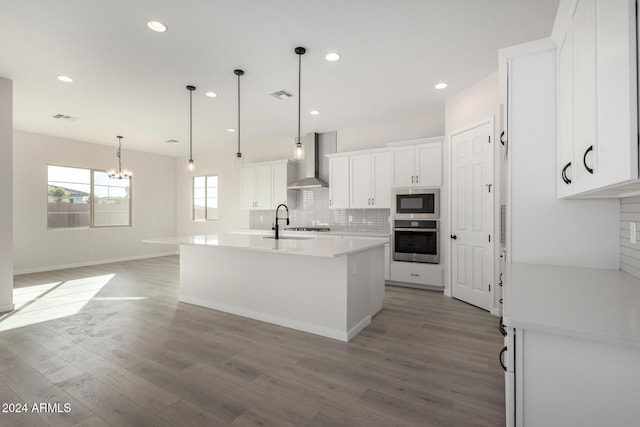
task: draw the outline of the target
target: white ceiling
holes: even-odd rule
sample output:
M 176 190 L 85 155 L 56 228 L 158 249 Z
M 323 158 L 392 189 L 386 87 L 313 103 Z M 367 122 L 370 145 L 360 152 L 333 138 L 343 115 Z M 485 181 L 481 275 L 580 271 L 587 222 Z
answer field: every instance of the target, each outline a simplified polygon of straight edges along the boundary
M 91 0 L 0 0 L 0 76 L 14 80 L 14 128 L 22 130 L 101 144 L 117 145 L 116 135 L 123 135 L 125 148 L 178 156 L 188 154 L 189 124 L 189 97 L 186 84 L 195 84 L 193 142 L 199 151 L 212 151 L 221 145 L 235 145 L 237 136 L 225 130 L 237 126 L 237 82 L 233 69 L 242 68 L 246 73 L 242 78 L 242 147 L 273 141 L 292 141 L 297 132 L 297 98 L 281 102 L 268 94 L 281 88 L 297 94 L 297 56 L 293 50 L 298 45 L 308 48 L 302 59 L 302 132 L 335 130 L 371 119 L 379 125 L 401 122 L 409 115 L 425 117 L 443 109 L 445 98 L 497 70 L 497 49 L 549 36 L 559 0 Z M 146 22 L 153 19 L 166 23 L 169 32 L 158 34 L 147 29 Z M 341 61 L 328 63 L 323 56 L 330 51 L 341 52 Z M 51 117 L 58 113 L 78 118 L 74 121 L 55 120 Z M 59 75 L 69 75 L 76 81 L 68 85 L 55 79 Z M 433 88 L 438 81 L 447 81 L 450 87 L 440 92 Z M 219 93 L 217 99 L 204 96 L 207 90 Z M 163 142 L 172 138 L 183 142 L 172 145 Z M 321 111 L 319 116 L 308 115 L 313 108 Z

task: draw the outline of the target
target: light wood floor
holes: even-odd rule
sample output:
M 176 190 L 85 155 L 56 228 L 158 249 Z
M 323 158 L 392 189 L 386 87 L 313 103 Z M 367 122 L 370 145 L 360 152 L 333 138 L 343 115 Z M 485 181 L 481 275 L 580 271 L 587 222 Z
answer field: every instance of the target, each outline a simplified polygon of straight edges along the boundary
M 22 309 L 0 320 L 0 403 L 27 403 L 29 412 L 16 414 L 0 413 L 0 426 L 55 426 L 287 426 L 504 426 L 504 378 L 497 358 L 503 342 L 497 330 L 497 317 L 439 293 L 387 286 L 383 311 L 374 318 L 373 323 L 348 344 L 203 308 L 177 303 L 178 260 L 176 256 L 16 276 L 16 301 L 31 300 Z M 70 404 L 71 412 L 30 412 L 34 403 Z

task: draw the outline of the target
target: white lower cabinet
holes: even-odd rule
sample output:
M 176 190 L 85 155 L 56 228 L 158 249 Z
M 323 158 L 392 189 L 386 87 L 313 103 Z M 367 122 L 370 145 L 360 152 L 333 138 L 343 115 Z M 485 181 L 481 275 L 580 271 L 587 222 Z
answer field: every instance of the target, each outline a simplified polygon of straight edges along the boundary
M 392 261 L 390 267 L 390 281 L 409 284 L 439 287 L 443 286 L 443 271 L 440 264 L 435 264 L 408 262 Z
M 505 381 L 507 427 L 566 426 L 594 427 L 607 426 L 637 426 L 640 420 L 640 349 L 583 338 L 571 337 L 534 330 L 507 328 L 507 338 L 511 338 L 501 359 L 507 368 Z M 510 362 L 514 368 L 510 372 Z

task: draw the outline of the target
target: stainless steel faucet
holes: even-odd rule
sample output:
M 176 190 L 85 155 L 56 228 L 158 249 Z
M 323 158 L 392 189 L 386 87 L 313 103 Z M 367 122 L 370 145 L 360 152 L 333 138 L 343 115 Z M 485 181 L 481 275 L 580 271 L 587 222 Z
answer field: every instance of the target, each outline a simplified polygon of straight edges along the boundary
M 285 208 L 287 217 L 286 217 L 286 225 L 290 224 L 288 207 L 284 204 L 281 204 L 277 206 L 275 214 L 275 223 L 274 227 L 275 233 L 275 239 L 279 239 L 279 228 L 278 221 L 281 219 L 285 219 L 285 218 L 279 218 L 278 216 L 278 212 L 281 206 Z

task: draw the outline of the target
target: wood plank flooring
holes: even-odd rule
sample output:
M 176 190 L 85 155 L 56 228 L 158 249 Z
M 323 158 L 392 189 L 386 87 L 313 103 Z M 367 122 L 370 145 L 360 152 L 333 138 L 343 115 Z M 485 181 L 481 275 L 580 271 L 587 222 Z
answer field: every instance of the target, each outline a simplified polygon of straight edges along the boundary
M 0 318 L 0 403 L 28 404 L 28 413 L 0 413 L 0 426 L 275 426 L 504 426 L 504 377 L 497 359 L 503 341 L 497 330 L 497 318 L 481 310 L 434 292 L 387 286 L 383 309 L 369 326 L 348 344 L 269 324 L 177 302 L 179 257 L 175 256 L 16 276 L 15 283 L 22 309 Z M 60 403 L 60 409 L 32 413 L 33 403 Z M 72 406 L 68 413 L 61 409 L 66 402 Z

